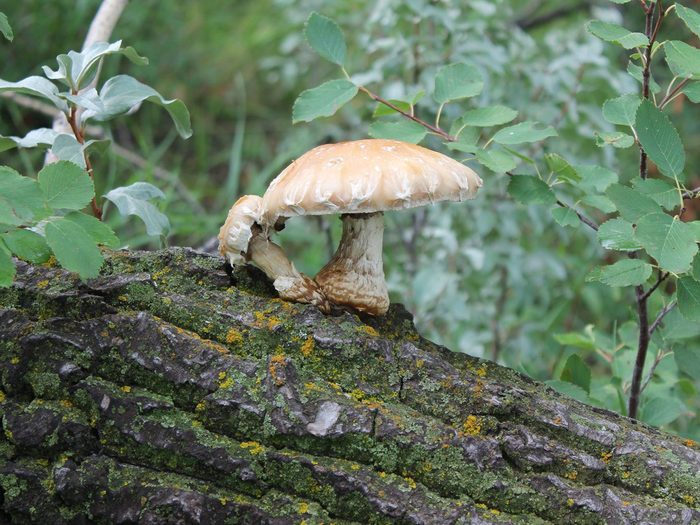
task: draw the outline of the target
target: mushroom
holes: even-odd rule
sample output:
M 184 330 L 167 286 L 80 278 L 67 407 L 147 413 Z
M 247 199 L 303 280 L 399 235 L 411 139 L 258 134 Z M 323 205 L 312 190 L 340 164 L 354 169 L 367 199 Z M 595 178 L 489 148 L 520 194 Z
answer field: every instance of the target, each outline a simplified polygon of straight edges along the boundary
M 262 210 L 262 200 L 260 196 L 248 195 L 237 200 L 229 211 L 227 218 L 218 235 L 220 252 L 232 266 L 242 265 L 251 259 L 272 281 L 281 298 L 291 301 L 314 304 L 326 314 L 330 311 L 329 305 L 316 283 L 309 277 L 297 271 L 293 264 L 288 260 L 281 247 L 270 241 L 259 224 Z
M 332 259 L 323 267 L 315 278 L 324 295 L 331 303 L 348 306 L 375 315 L 385 314 L 390 303 L 384 277 L 382 256 L 383 224 L 383 211 L 411 208 L 442 201 L 460 201 L 473 198 L 483 182 L 474 171 L 449 157 L 419 146 L 394 140 L 368 139 L 320 146 L 302 155 L 273 180 L 263 197 L 262 225 L 273 225 L 286 218 L 299 215 L 342 214 L 343 228 L 342 239 Z

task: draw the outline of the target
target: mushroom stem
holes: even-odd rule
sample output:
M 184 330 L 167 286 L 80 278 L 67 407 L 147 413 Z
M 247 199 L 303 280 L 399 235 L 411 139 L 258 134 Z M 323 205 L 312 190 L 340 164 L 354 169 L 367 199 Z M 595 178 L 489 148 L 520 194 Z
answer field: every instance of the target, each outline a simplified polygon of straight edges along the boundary
M 373 315 L 382 315 L 388 310 L 389 300 L 383 269 L 382 250 L 384 225 L 382 212 L 367 214 L 342 215 L 343 225 L 343 233 L 339 246 L 331 260 L 323 267 L 315 278 L 324 295 L 331 303 L 348 306 Z
M 269 240 L 259 230 L 254 232 L 249 242 L 248 257 L 273 281 L 273 285 L 282 299 L 298 302 L 314 304 L 324 313 L 329 313 L 330 306 L 319 287 L 312 279 L 298 271 L 286 256 L 282 248 Z

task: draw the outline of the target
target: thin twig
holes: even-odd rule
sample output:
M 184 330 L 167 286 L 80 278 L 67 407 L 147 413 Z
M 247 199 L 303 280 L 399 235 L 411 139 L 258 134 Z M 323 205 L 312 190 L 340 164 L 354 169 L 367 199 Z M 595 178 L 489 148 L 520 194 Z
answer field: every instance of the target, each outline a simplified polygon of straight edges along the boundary
M 77 124 L 77 112 L 75 107 L 71 107 L 68 118 L 68 123 L 77 141 L 83 146 L 85 145 L 85 139 L 83 134 Z M 94 215 L 98 220 L 102 220 L 102 211 L 98 206 L 95 194 L 94 193 L 91 202 L 91 207 Z M 83 155 L 86 166 L 86 169 L 90 178 L 94 182 L 94 175 L 92 166 L 86 149 L 83 149 Z
M 570 206 L 559 200 L 557 200 L 556 203 L 558 206 L 572 210 L 577 216 L 581 222 L 589 227 L 594 230 L 598 232 L 599 226 L 593 221 L 579 212 L 574 208 Z
M 697 198 L 700 194 L 700 188 L 695 188 L 695 189 L 687 191 L 682 194 L 682 197 L 684 200 Z
M 674 300 L 667 305 L 660 311 L 655 320 L 649 328 L 649 335 L 652 335 L 655 330 L 656 330 L 663 320 L 665 316 L 675 308 L 678 302 Z
M 656 369 L 661 361 L 665 358 L 667 354 L 662 351 L 664 350 L 659 350 L 653 364 L 652 365 L 645 380 L 640 389 L 640 394 L 643 392 L 651 380 L 654 374 Z
M 658 104 L 659 109 L 662 109 L 675 98 L 675 97 L 687 84 L 691 80 L 688 78 L 684 79 L 675 86 L 672 91 L 666 94 L 662 100 Z
M 651 295 L 660 285 L 663 281 L 669 277 L 670 272 L 664 273 L 660 271 L 659 272 L 656 283 L 641 297 L 645 300 L 648 299 Z

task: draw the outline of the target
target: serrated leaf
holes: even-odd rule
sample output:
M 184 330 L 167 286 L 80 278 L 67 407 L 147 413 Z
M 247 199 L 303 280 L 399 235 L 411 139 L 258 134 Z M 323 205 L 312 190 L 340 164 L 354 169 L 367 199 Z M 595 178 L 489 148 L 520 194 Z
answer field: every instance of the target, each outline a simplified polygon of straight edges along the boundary
M 636 238 L 634 229 L 632 223 L 619 218 L 615 218 L 607 221 L 600 225 L 597 235 L 600 242 L 603 247 L 610 250 L 627 251 L 633 251 L 642 247 Z
M 422 125 L 407 119 L 402 119 L 397 121 L 377 120 L 370 125 L 368 132 L 371 137 L 381 139 L 393 139 L 416 144 L 420 142 L 427 134 L 427 130 Z
M 517 166 L 517 162 L 513 156 L 506 152 L 501 150 L 484 150 L 480 149 L 476 151 L 477 161 L 491 170 L 497 173 L 505 173 L 513 169 Z
M 499 104 L 494 106 L 489 106 L 467 111 L 462 118 L 463 123 L 469 126 L 484 127 L 495 126 L 508 123 L 515 119 L 519 113 L 515 110 Z
M 556 207 L 551 209 L 551 213 L 556 222 L 560 225 L 566 227 L 566 226 L 575 228 L 579 226 L 580 222 L 578 217 L 576 213 L 573 209 L 566 207 Z
M 115 248 L 119 246 L 119 240 L 112 229 L 105 223 L 92 216 L 79 212 L 75 211 L 67 214 L 64 218 L 73 222 L 82 227 L 97 244 Z
M 1 239 L 0 241 L 0 288 L 7 287 L 11 285 L 14 279 L 16 271 L 15 264 L 9 251 L 5 246 Z
M 560 376 L 560 379 L 576 385 L 583 389 L 588 394 L 590 390 L 591 376 L 591 370 L 586 364 L 580 356 L 576 354 L 572 354 L 567 360 Z
M 121 215 L 125 216 L 134 215 L 140 218 L 146 226 L 148 235 L 157 236 L 161 236 L 166 235 L 170 228 L 168 218 L 155 207 L 149 200 L 155 198 L 164 198 L 165 196 L 159 189 L 149 183 L 138 182 L 129 186 L 116 188 L 107 193 L 104 197 L 116 205 Z
M 348 80 L 340 79 L 326 82 L 315 88 L 303 91 L 296 100 L 293 105 L 292 116 L 293 124 L 304 121 L 309 122 L 317 118 L 331 116 L 336 113 L 338 109 L 351 100 L 357 94 L 358 90 L 357 86 Z
M 681 313 L 685 318 L 691 321 L 700 321 L 700 282 L 691 277 L 686 276 L 677 280 L 677 296 L 678 306 Z
M 57 56 L 58 67 L 55 71 L 44 65 L 43 70 L 47 78 L 60 81 L 70 87 L 72 91 L 76 92 L 87 86 L 94 78 L 97 72 L 97 66 L 104 57 L 115 54 L 123 55 L 135 64 L 144 65 L 149 63 L 145 57 L 140 57 L 132 47 L 121 48 L 122 40 L 113 43 L 101 42 L 94 43 L 86 49 L 80 52 L 73 51 Z
M 306 22 L 304 30 L 304 34 L 310 46 L 322 57 L 331 62 L 341 66 L 344 64 L 346 55 L 346 46 L 343 34 L 339 26 L 331 19 L 312 11 Z
M 577 185 L 586 192 L 603 192 L 612 184 L 618 182 L 618 176 L 615 172 L 603 167 L 595 165 L 576 165 L 575 169 L 577 173 L 581 178 Z
M 71 162 L 65 161 L 60 161 L 45 166 L 38 174 L 38 183 L 44 195 L 46 203 L 50 208 L 78 210 L 86 206 L 94 196 L 94 185 L 87 172 L 79 166 Z
M 601 39 L 610 42 L 618 44 L 626 49 L 630 49 L 638 47 L 644 47 L 648 46 L 649 42 L 648 38 L 644 34 L 636 32 L 632 32 L 619 25 L 595 20 L 592 20 L 586 25 L 586 29 L 591 33 Z
M 103 262 L 103 258 L 95 242 L 84 229 L 74 222 L 63 218 L 58 218 L 47 223 L 45 229 L 46 241 L 61 266 L 70 271 L 78 273 L 82 279 L 96 277 Z
M 582 179 L 571 164 L 558 154 L 547 154 L 545 157 L 545 161 L 551 172 L 555 175 L 557 179 L 572 183 L 578 182 Z
M 616 98 L 607 100 L 604 104 L 602 110 L 603 117 L 609 122 L 613 124 L 624 125 L 634 127 L 636 113 L 638 108 L 641 103 L 641 99 L 636 95 L 630 94 Z
M 602 267 L 600 272 L 599 279 L 603 283 L 613 287 L 628 286 L 634 286 L 642 284 L 650 277 L 653 269 L 651 265 L 638 259 L 623 259 L 611 265 Z
M 18 229 L 2 234 L 2 239 L 11 252 L 21 259 L 34 263 L 43 263 L 49 260 L 51 256 L 51 251 L 42 236 L 30 230 L 22 230 Z
M 510 178 L 508 186 L 508 191 L 511 196 L 523 204 L 547 204 L 552 205 L 556 203 L 556 197 L 551 188 L 542 180 L 535 176 L 515 175 Z
M 677 188 L 659 179 L 643 179 L 636 178 L 633 182 L 635 189 L 650 197 L 661 206 L 668 210 L 672 210 L 676 208 L 680 205 L 680 201 Z
M 661 173 L 671 178 L 682 179 L 685 162 L 685 153 L 680 137 L 668 118 L 664 113 L 657 108 L 648 100 L 644 100 L 637 111 L 635 126 L 639 142 L 648 156 L 658 167 Z
M 698 250 L 693 229 L 679 220 L 663 213 L 654 213 L 642 217 L 637 224 L 636 234 L 637 238 L 649 255 L 655 258 L 659 264 L 664 270 L 675 273 L 684 273 L 688 270 Z
M 696 78 L 700 77 L 700 50 L 682 41 L 672 40 L 665 43 L 664 48 L 667 62 L 674 75 L 683 78 Z
M 39 97 L 48 100 L 58 109 L 64 112 L 68 113 L 68 106 L 65 101 L 58 96 L 59 92 L 57 86 L 45 78 L 37 76 L 31 76 L 17 82 L 8 82 L 0 79 L 0 93 L 5 92 L 11 92 L 29 95 Z
M 373 118 L 384 116 L 396 115 L 397 111 L 386 105 L 378 102 L 373 113 Z M 405 112 L 410 113 L 411 108 L 411 104 L 405 101 L 394 99 L 389 99 L 388 102 Z
M 5 137 L 0 135 L 0 152 L 8 150 L 15 147 L 30 148 L 41 146 L 51 146 L 54 142 L 59 133 L 49 128 L 38 128 L 27 133 L 24 137 L 9 136 Z
M 90 104 L 85 106 L 82 118 L 83 123 L 90 119 L 101 121 L 106 121 L 129 112 L 145 101 L 162 106 L 169 114 L 180 136 L 184 138 L 190 137 L 192 133 L 189 112 L 183 102 L 177 99 L 167 100 L 152 88 L 127 75 L 118 75 L 107 80 L 100 90 L 99 96 L 90 99 Z M 74 101 L 82 100 L 84 105 L 87 99 L 70 96 L 68 98 Z
M 683 412 L 684 408 L 683 404 L 677 399 L 668 397 L 655 397 L 643 404 L 640 410 L 640 419 L 650 425 L 659 427 L 670 423 L 677 419 Z
M 689 346 L 678 346 L 674 351 L 674 358 L 679 370 L 687 374 L 695 380 L 700 380 L 700 348 Z
M 654 200 L 638 191 L 627 186 L 617 184 L 613 184 L 607 189 L 606 194 L 615 205 L 623 219 L 634 223 L 642 216 L 660 211 L 660 207 Z
M 526 121 L 521 123 L 502 129 L 495 134 L 492 139 L 494 142 L 507 145 L 526 143 L 538 142 L 549 137 L 557 136 L 557 132 L 550 126 L 546 126 L 542 128 L 537 128 L 538 123 L 531 121 Z
M 435 88 L 433 96 L 436 101 L 441 104 L 451 101 L 475 96 L 481 93 L 484 85 L 484 82 L 480 72 L 476 67 L 463 63 L 455 63 L 443 67 L 438 70 L 435 80 Z
M 557 334 L 553 335 L 556 341 L 563 345 L 572 346 L 587 350 L 595 350 L 596 346 L 595 341 L 589 336 L 585 334 L 577 332 L 568 332 L 570 333 Z
M 684 6 L 676 2 L 675 5 L 675 11 L 677 15 L 695 35 L 700 36 L 700 14 L 692 9 L 684 7 Z
M 0 12 L 0 31 L 7 40 L 12 41 L 14 37 L 13 31 L 10 25 L 7 17 L 4 13 Z
M 96 150 L 103 151 L 109 144 L 110 140 L 91 140 L 87 141 L 83 144 L 79 143 L 73 135 L 63 134 L 58 133 L 50 150 L 57 159 L 70 162 L 79 166 L 83 169 L 87 169 L 85 158 L 85 151 Z
M 700 82 L 693 82 L 683 87 L 683 92 L 686 96 L 691 102 L 696 103 L 700 102 Z
M 36 181 L 30 178 L 22 176 L 14 170 L 5 166 L 0 166 L 0 222 L 15 225 L 26 224 L 37 216 L 44 208 L 44 197 Z
M 609 145 L 621 149 L 630 148 L 634 143 L 634 136 L 622 132 L 617 131 L 613 132 L 608 132 L 596 133 L 596 145 L 599 147 L 603 147 Z
M 615 204 L 608 198 L 604 196 L 600 195 L 587 195 L 582 198 L 581 202 L 586 205 L 597 209 L 607 214 L 617 211 Z

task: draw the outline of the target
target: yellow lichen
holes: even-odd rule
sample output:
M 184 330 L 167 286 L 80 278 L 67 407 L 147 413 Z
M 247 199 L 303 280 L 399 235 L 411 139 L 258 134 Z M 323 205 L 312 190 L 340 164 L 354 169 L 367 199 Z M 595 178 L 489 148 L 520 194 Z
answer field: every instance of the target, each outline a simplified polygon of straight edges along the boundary
M 481 421 L 478 417 L 473 415 L 469 415 L 463 425 L 463 434 L 473 436 L 480 434 L 482 429 Z
M 219 373 L 219 388 L 224 389 L 230 388 L 234 384 L 234 380 L 224 372 L 220 372 L 222 373 Z
M 49 284 L 49 281 L 47 280 L 42 280 L 37 283 L 37 288 L 42 289 L 46 288 Z
M 383 471 L 380 471 L 379 474 L 380 478 L 385 478 L 387 475 L 387 473 Z
M 690 447 L 695 447 L 697 444 L 694 440 L 690 439 L 685 439 L 683 442 L 685 446 Z
M 476 375 L 482 378 L 486 376 L 487 375 L 487 371 L 488 369 L 486 364 L 484 363 L 475 371 Z
M 126 302 L 128 301 L 128 297 L 125 295 L 119 295 L 118 298 L 118 300 L 122 302 Z
M 226 505 L 228 502 L 227 498 L 223 497 L 222 496 L 219 500 L 221 504 L 222 505 Z
M 63 399 L 59 401 L 59 404 L 64 408 L 68 409 L 73 408 L 74 405 L 73 404 L 70 400 L 66 399 Z
M 355 463 L 350 466 L 351 471 L 352 470 L 355 471 L 360 470 L 361 466 L 359 464 Z
M 237 330 L 232 328 L 227 331 L 225 338 L 226 343 L 231 344 L 240 344 L 244 341 L 242 334 Z
M 415 481 L 410 477 L 404 477 L 404 479 L 408 485 L 410 489 L 416 489 L 417 485 Z
M 302 354 L 306 357 L 309 357 L 313 351 L 315 345 L 314 340 L 312 336 L 309 336 L 301 346 L 300 350 Z
M 305 514 L 308 512 L 309 508 L 309 504 L 305 502 L 300 502 L 298 508 L 299 515 L 300 514 Z
M 627 471 L 623 472 L 622 471 L 621 477 L 624 479 L 628 479 L 630 477 L 631 473 Z
M 573 506 L 575 502 L 572 498 L 568 498 L 566 504 L 567 502 L 567 506 L 571 507 Z
M 14 357 L 10 359 L 10 363 L 14 365 L 20 364 L 19 363 L 20 361 L 18 357 Z
M 284 384 L 284 378 L 279 369 L 283 369 L 286 363 L 286 356 L 282 353 L 278 353 L 270 357 L 270 362 L 268 368 L 269 373 L 278 387 Z
M 425 362 L 423 359 L 420 359 L 416 360 L 416 367 L 420 369 L 421 368 L 424 366 Z
M 240 447 L 246 449 L 249 453 L 253 455 L 257 455 L 261 454 L 265 451 L 265 447 L 259 443 L 255 441 L 244 442 L 240 443 Z
M 686 504 L 690 506 L 694 506 L 695 504 L 695 497 L 691 495 L 683 495 L 682 498 Z
M 601 458 L 604 463 L 608 464 L 612 458 L 613 456 L 612 452 L 604 452 L 601 454 Z
M 2 391 L 0 391 L 0 403 L 4 402 L 6 398 L 5 393 Z
M 131 386 L 126 385 L 121 387 L 121 390 L 126 393 L 130 393 L 132 388 Z
M 631 503 L 630 501 L 624 500 L 623 499 L 622 504 L 625 508 L 626 507 L 630 505 Z
M 578 472 L 575 470 L 574 470 L 567 472 L 564 476 L 568 479 L 574 481 L 576 480 L 578 476 Z
M 206 406 L 204 402 L 202 401 L 200 401 L 195 407 L 195 411 L 202 411 L 204 410 Z
M 379 333 L 372 327 L 367 325 L 364 325 L 357 327 L 357 330 L 366 333 L 366 334 L 374 337 L 378 337 Z

